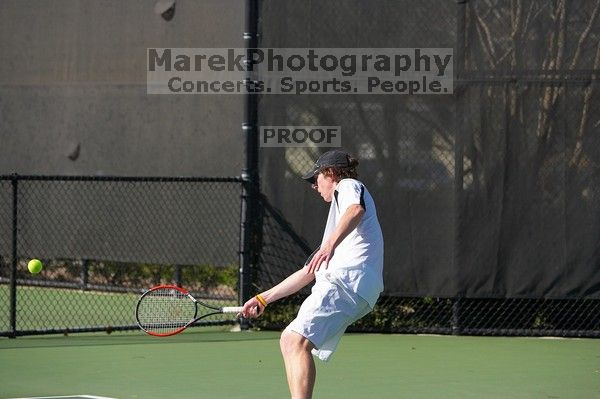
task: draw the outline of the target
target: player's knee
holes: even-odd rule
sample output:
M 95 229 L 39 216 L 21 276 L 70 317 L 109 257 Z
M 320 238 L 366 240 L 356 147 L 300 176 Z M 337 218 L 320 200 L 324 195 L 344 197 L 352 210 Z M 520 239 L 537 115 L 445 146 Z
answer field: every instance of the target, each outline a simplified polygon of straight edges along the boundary
M 291 353 L 293 349 L 294 343 L 294 338 L 292 335 L 292 333 L 287 330 L 284 330 L 281 335 L 280 340 L 280 348 L 283 355 L 285 355 Z
M 312 344 L 306 338 L 295 332 L 287 330 L 284 330 L 281 335 L 280 340 L 280 346 L 282 354 L 285 355 L 302 351 L 310 351 L 312 348 Z

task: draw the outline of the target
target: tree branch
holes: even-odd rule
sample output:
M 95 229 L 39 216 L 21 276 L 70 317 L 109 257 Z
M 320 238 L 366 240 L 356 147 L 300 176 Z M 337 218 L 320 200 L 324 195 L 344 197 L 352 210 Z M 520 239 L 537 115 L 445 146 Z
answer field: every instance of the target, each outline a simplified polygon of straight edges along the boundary
M 583 147 L 583 137 L 589 117 L 589 109 L 594 85 L 590 83 L 588 87 L 585 89 L 584 94 L 582 111 L 579 126 L 577 133 L 577 139 L 573 153 L 573 154 L 568 164 L 572 167 L 577 165 L 581 156 Z M 600 69 L 600 39 L 597 45 L 593 68 L 595 70 Z
M 490 65 L 491 69 L 495 69 L 496 65 L 495 58 L 495 51 L 489 27 L 485 23 L 477 11 L 475 13 L 477 24 L 477 31 L 479 35 L 480 41 L 487 55 L 487 58 Z
M 598 0 L 593 10 L 587 25 L 579 38 L 575 53 L 571 62 L 569 69 L 574 70 L 581 52 L 581 49 L 585 40 L 587 39 L 598 14 L 600 7 L 600 0 Z

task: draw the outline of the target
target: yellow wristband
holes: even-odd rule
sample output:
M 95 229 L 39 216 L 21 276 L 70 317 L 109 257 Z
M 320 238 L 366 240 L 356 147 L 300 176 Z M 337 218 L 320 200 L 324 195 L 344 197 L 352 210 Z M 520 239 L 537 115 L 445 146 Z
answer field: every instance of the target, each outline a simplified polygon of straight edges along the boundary
M 259 294 L 255 297 L 259 303 L 264 307 L 268 306 L 267 305 L 267 303 L 263 297 Z

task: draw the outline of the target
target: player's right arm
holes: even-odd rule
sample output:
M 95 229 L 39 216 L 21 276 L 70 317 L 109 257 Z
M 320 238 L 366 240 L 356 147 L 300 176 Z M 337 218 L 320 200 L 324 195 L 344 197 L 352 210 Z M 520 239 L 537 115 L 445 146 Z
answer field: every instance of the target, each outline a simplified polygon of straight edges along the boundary
M 272 288 L 259 294 L 266 302 L 268 304 L 290 295 L 298 291 L 313 281 L 315 277 L 313 273 L 308 273 L 304 270 L 307 267 L 300 269 Z M 259 302 L 256 297 L 253 297 L 244 304 L 241 315 L 246 318 L 251 318 L 256 317 L 264 311 L 264 307 Z M 256 312 L 257 305 L 260 310 L 258 315 Z

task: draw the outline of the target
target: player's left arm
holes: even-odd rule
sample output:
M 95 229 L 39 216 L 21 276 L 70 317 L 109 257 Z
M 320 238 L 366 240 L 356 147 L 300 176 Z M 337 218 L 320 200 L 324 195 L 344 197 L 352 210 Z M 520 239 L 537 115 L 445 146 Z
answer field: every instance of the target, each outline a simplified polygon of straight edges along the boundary
M 335 229 L 327 241 L 322 244 L 320 250 L 315 255 L 307 267 L 308 267 L 308 273 L 313 273 L 319 270 L 322 263 L 324 263 L 326 267 L 333 254 L 335 249 L 359 224 L 365 212 L 365 210 L 361 204 L 350 204 L 340 219 Z

